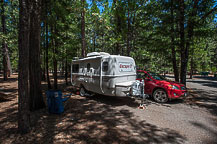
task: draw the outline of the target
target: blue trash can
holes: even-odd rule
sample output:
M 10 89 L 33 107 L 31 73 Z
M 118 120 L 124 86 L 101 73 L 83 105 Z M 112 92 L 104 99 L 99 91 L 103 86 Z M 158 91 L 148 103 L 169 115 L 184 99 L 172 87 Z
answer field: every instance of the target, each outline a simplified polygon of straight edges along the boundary
M 59 90 L 50 90 L 46 92 L 47 100 L 48 109 L 49 113 L 58 114 L 59 114 L 63 113 L 64 109 L 62 96 L 62 92 Z

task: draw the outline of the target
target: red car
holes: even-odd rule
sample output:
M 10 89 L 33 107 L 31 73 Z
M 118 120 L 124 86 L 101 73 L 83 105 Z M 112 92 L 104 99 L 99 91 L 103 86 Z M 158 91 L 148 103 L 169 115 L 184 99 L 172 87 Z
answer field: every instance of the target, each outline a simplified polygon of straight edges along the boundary
M 187 90 L 185 86 L 185 85 L 178 83 L 179 82 L 170 81 L 159 75 L 155 73 L 142 70 L 137 70 L 137 80 L 141 80 L 144 79 L 145 85 L 145 93 L 152 96 L 156 102 L 164 103 L 168 101 L 170 99 L 174 99 L 178 98 L 182 96 L 187 96 Z

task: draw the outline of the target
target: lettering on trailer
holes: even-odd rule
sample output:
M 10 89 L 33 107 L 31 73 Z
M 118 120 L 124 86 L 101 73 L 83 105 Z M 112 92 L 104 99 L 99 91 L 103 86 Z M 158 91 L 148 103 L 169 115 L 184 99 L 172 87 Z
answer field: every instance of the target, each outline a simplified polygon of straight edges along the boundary
M 119 65 L 119 71 L 122 72 L 131 72 L 133 68 L 133 64 L 131 63 L 124 62 L 120 62 Z

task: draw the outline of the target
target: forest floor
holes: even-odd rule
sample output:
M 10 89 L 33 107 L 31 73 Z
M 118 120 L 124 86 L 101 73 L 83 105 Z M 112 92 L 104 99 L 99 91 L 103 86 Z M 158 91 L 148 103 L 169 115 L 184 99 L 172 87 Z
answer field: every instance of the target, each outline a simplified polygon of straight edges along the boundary
M 134 144 L 139 143 L 196 143 L 216 143 L 217 139 L 217 89 L 216 80 L 207 78 L 195 78 L 192 80 L 188 80 L 189 96 L 183 99 L 174 100 L 165 104 L 160 104 L 153 102 L 150 98 L 146 102 L 146 109 L 138 109 L 139 101 L 129 98 L 118 98 L 102 96 L 95 96 L 88 98 L 81 97 L 77 95 L 72 95 L 70 99 L 64 103 L 65 107 L 64 113 L 60 115 L 50 114 L 47 112 L 47 108 L 31 113 L 31 122 L 32 128 L 30 133 L 24 135 L 20 135 L 17 130 L 17 116 L 18 98 L 17 75 L 12 75 L 10 79 L 4 83 L 0 75 L 0 143 L 4 144 L 7 143 L 31 143 L 77 143 L 81 144 L 98 143 L 107 143 L 111 144 L 122 143 L 130 143 Z M 65 95 L 71 93 L 72 88 L 65 85 L 63 80 L 59 80 L 59 85 L 58 86 L 63 92 Z M 43 82 L 43 94 L 46 103 L 45 91 L 47 86 Z

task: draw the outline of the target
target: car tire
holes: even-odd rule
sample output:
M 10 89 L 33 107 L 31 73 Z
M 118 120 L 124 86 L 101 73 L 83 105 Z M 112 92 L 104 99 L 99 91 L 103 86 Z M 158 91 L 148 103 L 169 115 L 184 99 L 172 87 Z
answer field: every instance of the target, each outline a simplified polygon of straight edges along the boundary
M 168 102 L 168 96 L 165 90 L 161 89 L 156 89 L 153 94 L 153 98 L 156 102 L 160 103 L 164 103 Z

